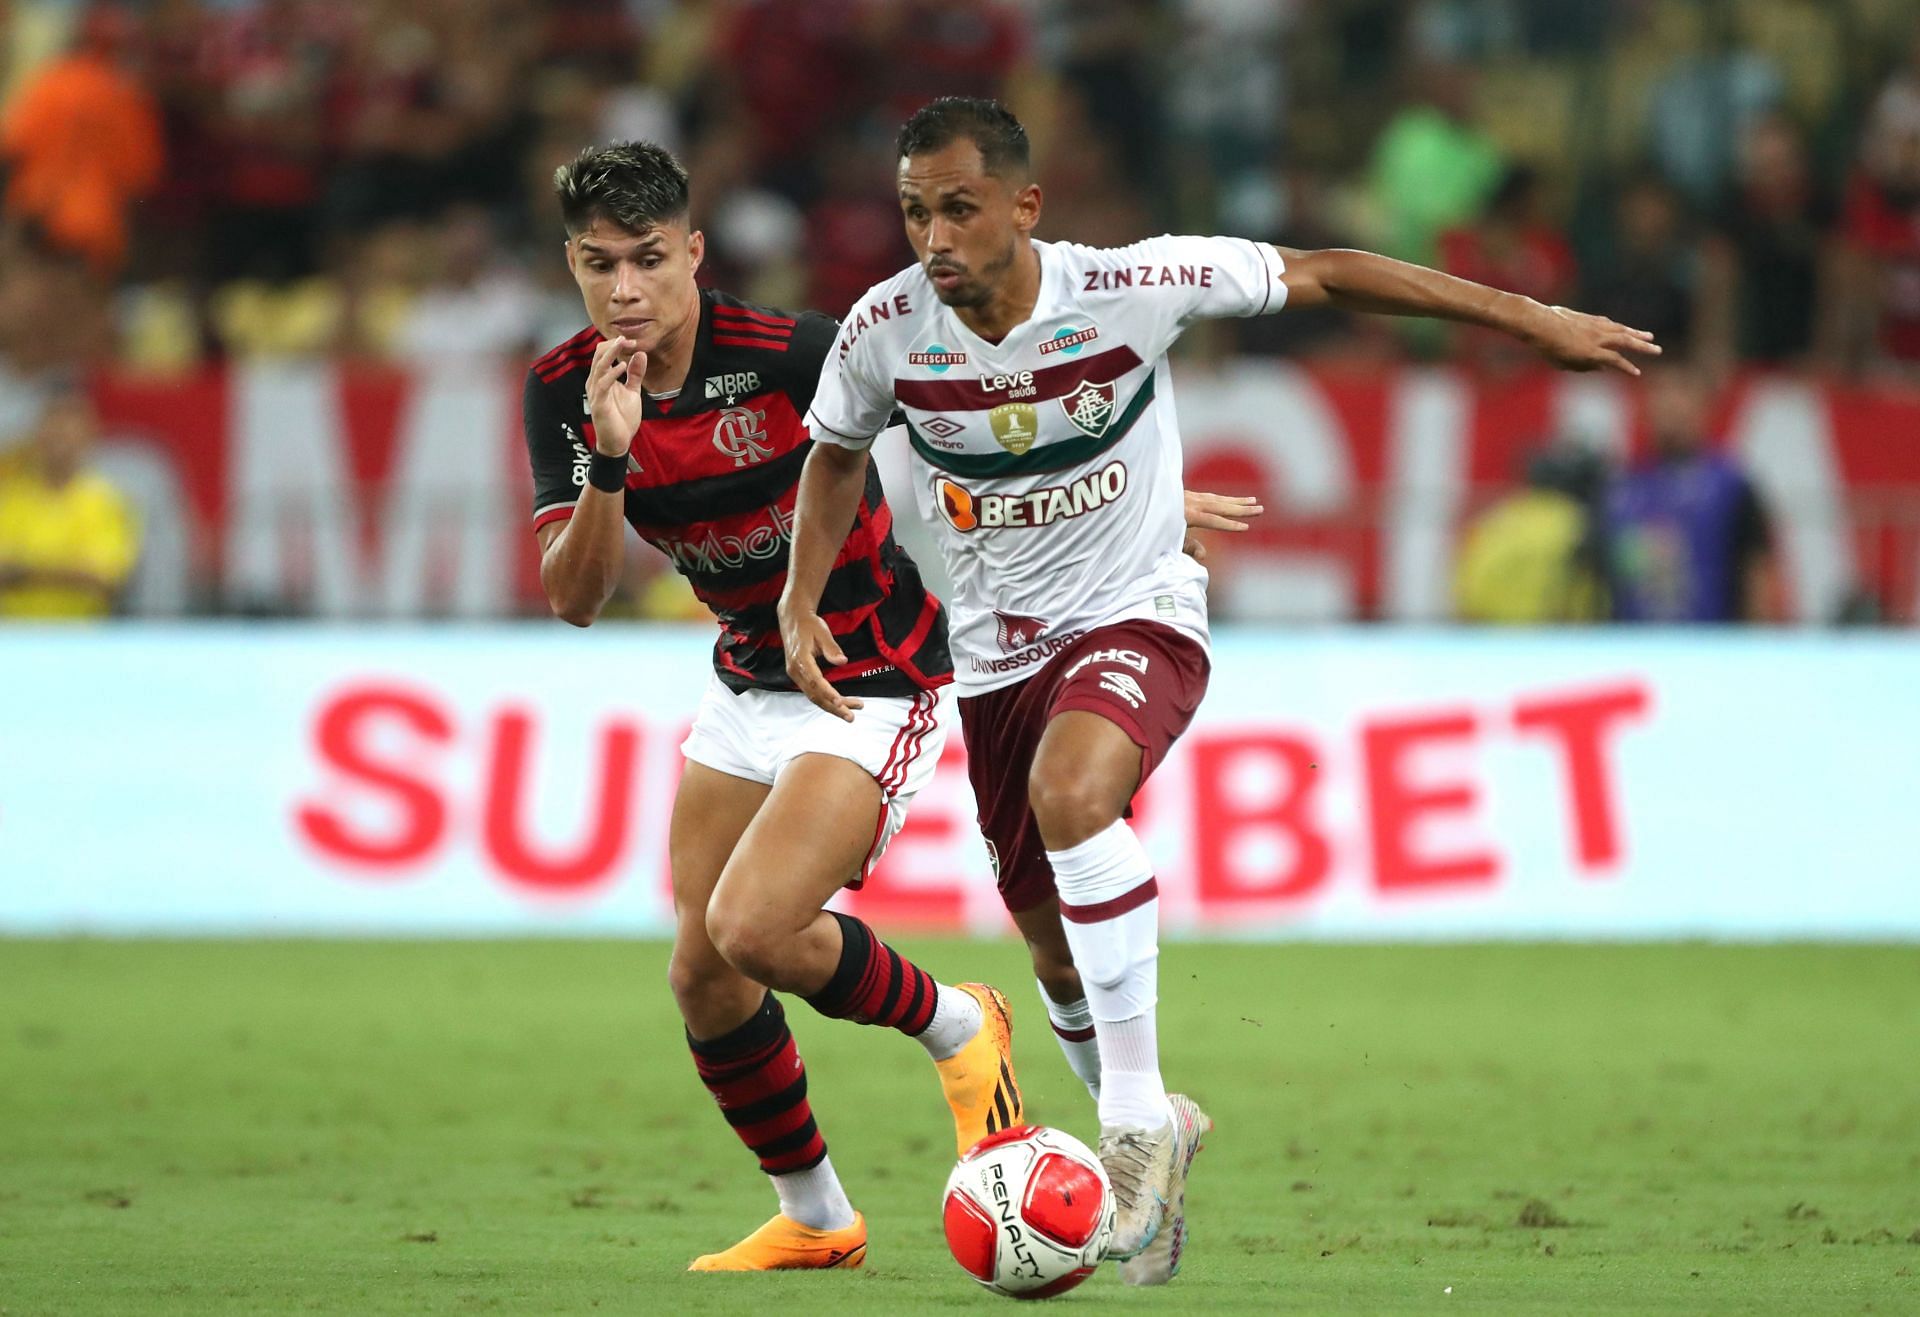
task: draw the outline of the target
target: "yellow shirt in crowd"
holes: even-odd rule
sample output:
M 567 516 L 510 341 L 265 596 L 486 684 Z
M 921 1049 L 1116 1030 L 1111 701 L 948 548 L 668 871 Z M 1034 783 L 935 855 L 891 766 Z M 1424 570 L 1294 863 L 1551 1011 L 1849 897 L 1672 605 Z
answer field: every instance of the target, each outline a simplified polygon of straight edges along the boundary
M 136 561 L 139 532 L 133 514 L 119 492 L 102 477 L 84 472 L 57 489 L 44 482 L 37 473 L 17 470 L 0 478 L 0 570 L 11 567 L 85 571 L 118 585 L 124 581 Z M 112 600 L 97 591 L 59 586 L 31 584 L 0 590 L 0 617 L 77 619 L 106 616 Z
M 1588 528 L 1587 512 L 1575 499 L 1549 490 L 1524 490 L 1489 509 L 1468 532 L 1455 573 L 1456 610 L 1464 621 L 1497 624 L 1548 624 L 1597 620 L 1602 615 L 1604 595 L 1599 581 L 1580 561 L 1579 550 Z

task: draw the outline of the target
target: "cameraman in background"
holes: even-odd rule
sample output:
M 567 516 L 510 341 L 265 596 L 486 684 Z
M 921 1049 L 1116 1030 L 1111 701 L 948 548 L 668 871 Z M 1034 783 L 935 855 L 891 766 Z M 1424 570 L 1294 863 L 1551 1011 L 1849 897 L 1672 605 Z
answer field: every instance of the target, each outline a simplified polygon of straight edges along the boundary
M 1603 521 L 1615 621 L 1673 623 L 1771 622 L 1781 619 L 1770 519 L 1750 478 L 1733 459 L 1710 441 L 1711 384 L 1699 366 L 1675 358 L 1650 365 L 1645 374 L 1652 451 L 1615 480 L 1605 496 Z

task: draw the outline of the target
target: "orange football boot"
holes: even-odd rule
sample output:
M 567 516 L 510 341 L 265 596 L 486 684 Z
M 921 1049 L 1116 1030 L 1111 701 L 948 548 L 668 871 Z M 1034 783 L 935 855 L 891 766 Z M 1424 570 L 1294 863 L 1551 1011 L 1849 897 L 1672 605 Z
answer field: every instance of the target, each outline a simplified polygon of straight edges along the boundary
M 819 1230 L 802 1225 L 779 1214 L 743 1240 L 722 1252 L 699 1256 L 689 1265 L 689 1272 L 740 1272 L 802 1269 L 859 1268 L 864 1261 L 867 1247 L 867 1231 L 864 1217 L 856 1211 L 852 1225 L 834 1230 Z
M 983 1024 L 977 1034 L 956 1054 L 935 1064 L 955 1122 L 958 1152 L 961 1156 L 986 1136 L 1023 1122 L 1023 1106 L 1012 1065 L 1011 1010 L 1006 996 L 997 989 L 980 983 L 962 983 L 956 988 L 975 998 L 981 1005 Z

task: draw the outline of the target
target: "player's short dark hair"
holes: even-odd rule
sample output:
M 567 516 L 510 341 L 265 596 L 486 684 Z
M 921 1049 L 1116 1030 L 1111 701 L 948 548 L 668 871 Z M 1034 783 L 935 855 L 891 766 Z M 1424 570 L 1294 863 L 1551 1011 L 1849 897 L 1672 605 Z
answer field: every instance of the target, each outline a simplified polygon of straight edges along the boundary
M 977 97 L 949 96 L 936 99 L 913 114 L 900 129 L 897 146 L 900 158 L 942 150 L 957 140 L 970 140 L 980 151 L 983 166 L 988 174 L 1004 178 L 1026 175 L 1030 165 L 1030 145 L 1026 130 L 1014 114 L 998 100 Z
M 640 141 L 619 141 L 584 149 L 575 158 L 555 171 L 553 184 L 568 235 L 577 235 L 602 218 L 637 233 L 686 216 L 690 207 L 690 184 L 687 170 L 673 154 L 657 144 Z

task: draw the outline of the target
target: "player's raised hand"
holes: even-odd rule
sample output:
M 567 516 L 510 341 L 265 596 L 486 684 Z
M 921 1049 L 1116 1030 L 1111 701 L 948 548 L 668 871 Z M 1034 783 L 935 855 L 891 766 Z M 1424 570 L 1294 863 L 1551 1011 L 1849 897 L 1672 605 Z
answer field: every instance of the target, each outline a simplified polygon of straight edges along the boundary
M 622 337 L 603 341 L 595 351 L 588 380 L 587 396 L 594 427 L 596 449 L 609 456 L 621 456 L 627 453 L 641 423 L 643 399 L 641 383 L 647 365 L 647 354 L 640 351 L 635 340 Z
M 1543 307 L 1522 332 L 1526 341 L 1559 368 L 1580 371 L 1610 369 L 1634 376 L 1642 374 L 1633 357 L 1661 355 L 1662 350 L 1650 332 L 1624 326 L 1610 319 L 1557 306 Z
M 818 707 L 848 722 L 853 721 L 853 712 L 863 707 L 862 700 L 843 696 L 825 679 L 820 664 L 821 659 L 834 666 L 844 665 L 847 660 L 824 620 L 812 609 L 790 611 L 783 606 L 780 617 L 787 672 L 797 688 Z
M 1249 528 L 1246 519 L 1263 514 L 1264 508 L 1255 498 L 1243 496 L 1229 496 L 1186 490 L 1184 494 L 1185 520 L 1188 530 L 1182 549 L 1198 561 L 1205 562 L 1206 546 L 1193 532 L 1198 529 L 1243 532 Z

